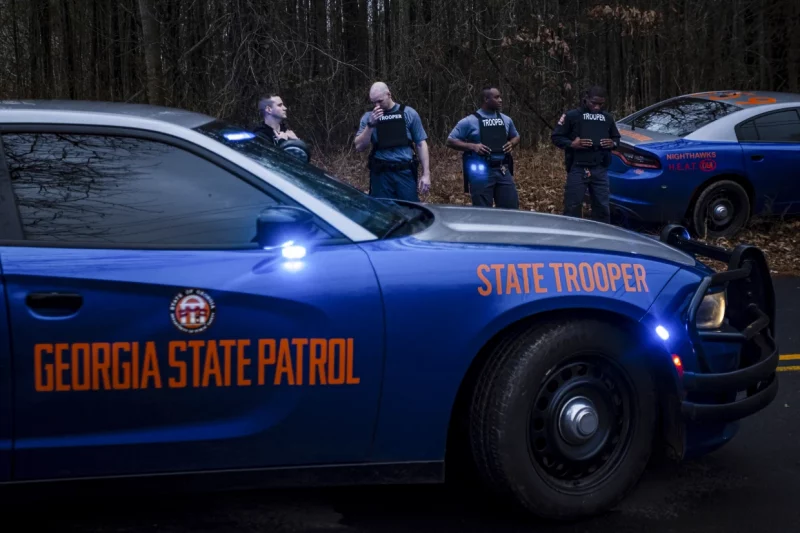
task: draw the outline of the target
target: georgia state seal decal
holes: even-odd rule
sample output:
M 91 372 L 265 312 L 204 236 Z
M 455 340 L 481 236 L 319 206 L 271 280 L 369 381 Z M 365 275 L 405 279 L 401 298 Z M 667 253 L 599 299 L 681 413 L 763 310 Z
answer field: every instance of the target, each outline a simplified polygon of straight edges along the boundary
M 187 289 L 176 294 L 171 303 L 170 308 L 170 315 L 173 325 L 179 330 L 185 333 L 196 334 L 204 331 L 210 327 L 214 321 L 216 314 L 216 307 L 212 298 L 204 291 L 197 289 Z

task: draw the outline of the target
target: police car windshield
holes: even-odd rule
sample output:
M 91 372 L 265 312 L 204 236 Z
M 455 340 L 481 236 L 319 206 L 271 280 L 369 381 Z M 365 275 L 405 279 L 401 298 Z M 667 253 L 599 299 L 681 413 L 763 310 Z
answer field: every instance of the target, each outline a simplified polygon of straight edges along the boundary
M 727 115 L 740 110 L 739 107 L 724 102 L 690 97 L 684 97 L 669 102 L 634 116 L 621 120 L 621 123 L 630 125 L 637 129 L 641 129 L 679 137 L 683 137 Z
M 195 128 L 195 130 L 241 153 L 327 204 L 380 238 L 407 217 L 400 208 L 390 203 L 380 201 L 347 184 L 335 179 L 316 166 L 304 163 L 278 149 L 271 141 L 237 126 L 221 121 L 214 121 Z

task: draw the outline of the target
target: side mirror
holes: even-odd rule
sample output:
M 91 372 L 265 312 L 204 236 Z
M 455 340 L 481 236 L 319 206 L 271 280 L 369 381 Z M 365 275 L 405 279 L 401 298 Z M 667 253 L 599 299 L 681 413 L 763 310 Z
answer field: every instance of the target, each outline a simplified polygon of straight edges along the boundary
M 279 141 L 278 147 L 287 153 L 306 163 L 310 162 L 310 152 L 305 142 L 298 139 L 283 139 Z
M 271 206 L 264 210 L 257 219 L 257 241 L 261 249 L 281 247 L 290 242 L 297 244 L 306 245 L 314 233 L 313 218 L 312 213 L 300 207 L 286 206 Z

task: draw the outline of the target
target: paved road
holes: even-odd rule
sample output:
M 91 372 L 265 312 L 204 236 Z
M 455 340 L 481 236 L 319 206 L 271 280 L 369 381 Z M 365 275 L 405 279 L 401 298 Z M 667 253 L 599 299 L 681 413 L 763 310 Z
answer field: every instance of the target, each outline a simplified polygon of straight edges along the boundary
M 744 422 L 740 434 L 725 448 L 708 457 L 676 467 L 668 464 L 652 466 L 635 493 L 614 512 L 593 520 L 576 524 L 556 525 L 529 521 L 474 502 L 458 502 L 442 487 L 404 487 L 321 490 L 266 491 L 117 502 L 70 501 L 33 509 L 26 507 L 4 512 L 6 519 L 24 519 L 25 530 L 37 529 L 62 532 L 238 532 L 422 532 L 505 532 L 614 533 L 637 532 L 660 533 L 685 532 L 723 533 L 766 531 L 797 531 L 800 517 L 800 355 L 783 359 L 779 398 L 763 413 Z M 780 320 L 777 325 L 783 355 L 800 354 L 800 278 L 776 279 Z

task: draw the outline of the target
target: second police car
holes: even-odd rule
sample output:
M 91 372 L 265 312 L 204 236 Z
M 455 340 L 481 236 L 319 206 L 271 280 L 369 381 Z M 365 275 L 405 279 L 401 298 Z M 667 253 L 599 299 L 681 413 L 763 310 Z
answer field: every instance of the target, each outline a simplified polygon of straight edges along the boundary
M 739 420 L 766 408 L 777 392 L 774 295 L 766 259 L 756 247 L 723 250 L 693 242 L 681 226 L 667 227 L 659 240 L 591 221 L 519 211 L 380 201 L 277 149 L 268 141 L 213 117 L 177 109 L 93 102 L 0 102 L 0 485 L 12 489 L 146 482 L 165 489 L 179 480 L 218 487 L 337 483 L 405 483 L 463 479 L 470 471 L 505 499 L 537 515 L 559 518 L 586 517 L 610 508 L 635 486 L 654 450 L 667 450 L 676 459 L 706 454 L 731 440 Z M 713 274 L 693 253 L 728 262 L 729 270 Z
M 800 94 L 765 92 L 718 91 L 685 95 L 662 101 L 617 121 L 622 138 L 620 149 L 615 152 L 609 172 L 612 208 L 621 223 L 642 222 L 663 224 L 688 222 L 688 226 L 696 235 L 714 237 L 732 237 L 754 216 L 775 217 L 800 213 Z

